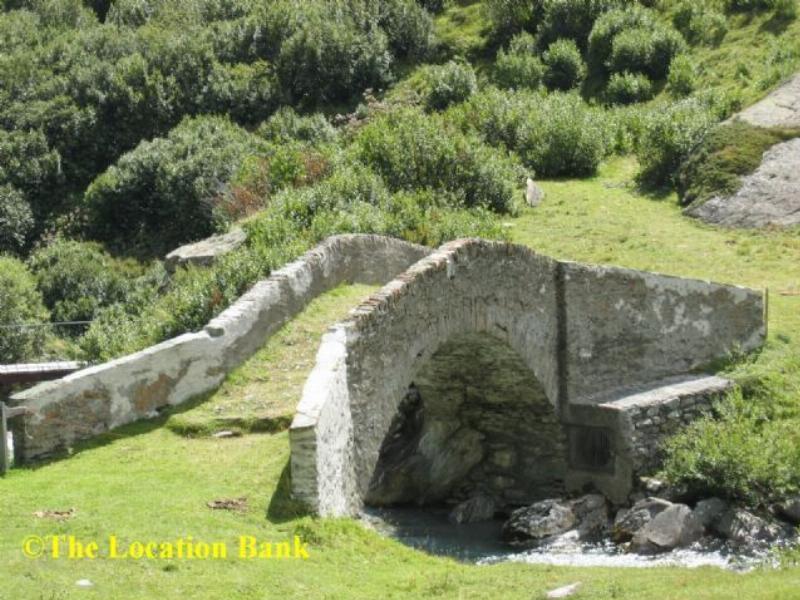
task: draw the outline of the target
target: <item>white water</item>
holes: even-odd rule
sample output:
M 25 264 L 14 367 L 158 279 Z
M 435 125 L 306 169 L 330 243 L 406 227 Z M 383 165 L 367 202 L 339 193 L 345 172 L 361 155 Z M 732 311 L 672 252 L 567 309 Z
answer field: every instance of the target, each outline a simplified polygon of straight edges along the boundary
M 447 510 L 407 508 L 370 509 L 362 516 L 365 523 L 379 532 L 414 548 L 436 555 L 442 555 L 481 565 L 488 565 L 503 562 L 579 567 L 618 567 L 633 568 L 674 567 L 694 568 L 708 566 L 745 572 L 759 566 L 775 563 L 774 554 L 767 550 L 758 553 L 740 554 L 719 540 L 709 540 L 691 547 L 653 556 L 644 556 L 626 552 L 612 543 L 585 544 L 578 541 L 576 532 L 571 532 L 550 540 L 536 548 L 521 550 L 503 543 L 500 538 L 501 521 L 456 526 L 447 521 Z

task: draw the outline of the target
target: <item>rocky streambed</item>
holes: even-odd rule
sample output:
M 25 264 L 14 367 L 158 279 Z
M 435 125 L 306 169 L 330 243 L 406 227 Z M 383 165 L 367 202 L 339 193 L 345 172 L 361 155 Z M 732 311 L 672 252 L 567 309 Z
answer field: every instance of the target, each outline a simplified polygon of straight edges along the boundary
M 777 561 L 777 550 L 797 544 L 796 526 L 800 523 L 800 499 L 789 501 L 759 515 L 714 497 L 689 503 L 668 493 L 669 499 L 644 491 L 634 496 L 629 506 L 613 507 L 602 495 L 590 494 L 574 498 L 547 499 L 506 513 L 496 507 L 490 498 L 476 496 L 454 507 L 371 509 L 363 515 L 366 522 L 379 531 L 415 548 L 480 564 L 490 564 L 507 561 L 570 566 L 636 567 L 673 566 L 715 566 L 728 569 L 745 570 Z

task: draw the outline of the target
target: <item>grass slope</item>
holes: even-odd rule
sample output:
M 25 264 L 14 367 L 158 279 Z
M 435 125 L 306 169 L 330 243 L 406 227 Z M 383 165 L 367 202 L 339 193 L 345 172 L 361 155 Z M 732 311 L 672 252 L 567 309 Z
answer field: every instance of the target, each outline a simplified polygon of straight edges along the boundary
M 545 591 L 580 580 L 584 584 L 575 598 L 610 599 L 697 599 L 722 598 L 783 599 L 800 597 L 800 569 L 788 569 L 739 575 L 709 568 L 693 570 L 670 568 L 646 570 L 580 569 L 510 564 L 482 568 L 415 552 L 346 520 L 316 520 L 296 515 L 287 496 L 288 439 L 286 433 L 245 435 L 234 439 L 184 438 L 165 427 L 166 418 L 122 429 L 79 451 L 70 459 L 31 469 L 14 470 L 0 485 L 0 599 L 33 598 L 243 598 L 544 598 Z M 767 233 L 718 231 L 681 216 L 673 198 L 656 202 L 632 192 L 636 164 L 622 158 L 605 166 L 597 177 L 588 180 L 542 182 L 548 196 L 540 207 L 510 222 L 513 239 L 543 253 L 569 259 L 613 264 L 780 290 L 800 290 L 800 232 Z M 168 540 L 192 535 L 195 540 L 227 542 L 233 551 L 241 534 L 280 542 L 297 533 L 309 544 L 310 560 L 260 562 L 232 558 L 222 561 L 161 561 L 26 559 L 20 549 L 25 536 L 69 535 L 89 540 L 118 535 L 122 546 L 136 540 Z M 338 289 L 314 304 L 226 382 L 210 404 L 190 409 L 202 423 L 216 414 L 209 406 L 248 406 L 248 393 L 288 401 L 299 393 L 302 377 L 286 376 L 287 361 L 277 354 L 287 349 L 306 371 L 314 355 L 323 324 L 337 320 L 366 290 Z M 772 295 L 770 346 L 755 361 L 762 368 L 784 372 L 786 386 L 798 385 L 800 365 L 791 366 L 800 354 L 800 297 Z M 205 504 L 214 499 L 247 497 L 247 512 L 211 511 Z M 33 517 L 35 510 L 76 508 L 76 517 L 62 523 Z M 74 584 L 88 578 L 95 586 L 83 591 Z

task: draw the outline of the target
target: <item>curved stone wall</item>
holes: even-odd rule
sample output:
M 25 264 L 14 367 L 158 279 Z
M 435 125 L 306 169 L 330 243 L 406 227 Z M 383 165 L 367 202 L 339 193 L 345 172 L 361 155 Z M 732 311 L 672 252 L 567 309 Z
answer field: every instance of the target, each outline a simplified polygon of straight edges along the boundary
M 74 443 L 135 420 L 154 416 L 162 407 L 179 404 L 216 388 L 228 372 L 258 350 L 269 337 L 318 295 L 343 283 L 383 284 L 429 253 L 430 249 L 386 237 L 367 235 L 345 235 L 329 238 L 294 262 L 287 265 L 256 285 L 199 332 L 186 334 L 128 356 L 83 370 L 59 380 L 41 384 L 13 396 L 12 404 L 28 407 L 29 415 L 12 420 L 18 456 L 26 460 L 51 454 Z
M 559 262 L 520 246 L 476 240 L 461 240 L 447 244 L 417 263 L 351 313 L 351 318 L 337 325 L 323 339 L 316 366 L 308 380 L 290 432 L 293 494 L 323 516 L 358 512 L 369 491 L 384 441 L 412 384 L 436 351 L 453 338 L 475 332 L 490 336 L 508 345 L 536 378 L 565 428 L 601 422 L 613 431 L 617 417 L 601 406 L 616 389 L 657 381 L 665 376 L 686 373 L 736 349 L 749 351 L 761 345 L 765 333 L 762 295 L 753 290 L 620 269 Z M 583 483 L 587 479 L 611 494 L 625 494 L 625 479 L 631 475 L 631 458 L 618 451 L 609 469 L 583 475 L 582 468 L 571 464 L 566 480 Z M 623 450 L 624 444 L 612 440 L 613 449 Z

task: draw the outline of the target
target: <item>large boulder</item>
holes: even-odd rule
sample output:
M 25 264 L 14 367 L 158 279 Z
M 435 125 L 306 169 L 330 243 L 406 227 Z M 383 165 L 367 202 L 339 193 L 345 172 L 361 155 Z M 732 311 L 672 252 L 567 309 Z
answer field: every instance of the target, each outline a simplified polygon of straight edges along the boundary
M 686 547 L 700 539 L 704 532 L 703 527 L 687 505 L 681 504 L 673 504 L 657 514 L 633 536 L 630 549 L 635 552 L 642 554 L 654 554 L 671 550 L 680 547 Z
M 800 526 L 800 496 L 797 496 L 779 504 L 776 508 L 779 516 L 785 519 L 794 526 Z
M 637 502 L 629 509 L 621 509 L 617 514 L 614 521 L 612 529 L 612 537 L 615 542 L 622 543 L 630 541 L 638 531 L 639 531 L 646 525 L 657 515 L 673 505 L 672 503 L 659 498 L 648 497 Z
M 770 543 L 775 541 L 782 535 L 782 528 L 779 526 L 740 508 L 731 508 L 723 514 L 713 527 L 714 531 L 723 537 L 739 544 L 751 545 L 759 543 Z
M 714 497 L 697 502 L 693 511 L 695 516 L 705 529 L 713 530 L 717 525 L 722 517 L 729 508 L 728 503 L 716 497 Z
M 449 516 L 449 520 L 454 523 L 459 524 L 474 523 L 491 520 L 494 516 L 497 510 L 497 505 L 494 499 L 488 496 L 481 495 L 477 495 L 457 505 L 451 512 Z
M 597 541 L 604 537 L 608 531 L 609 527 L 608 504 L 604 496 L 597 494 L 590 494 L 574 500 L 571 504 L 572 510 L 576 518 L 578 534 L 579 539 L 583 541 Z
M 191 264 L 197 266 L 210 266 L 220 257 L 235 250 L 244 244 L 247 237 L 245 232 L 239 228 L 235 228 L 227 233 L 215 236 L 190 244 L 179 247 L 168 254 L 165 258 L 165 269 L 172 274 L 178 267 Z
M 502 534 L 504 540 L 513 543 L 540 540 L 567 532 L 575 526 L 577 521 L 576 516 L 568 502 L 556 499 L 548 499 L 514 511 L 503 527 Z

